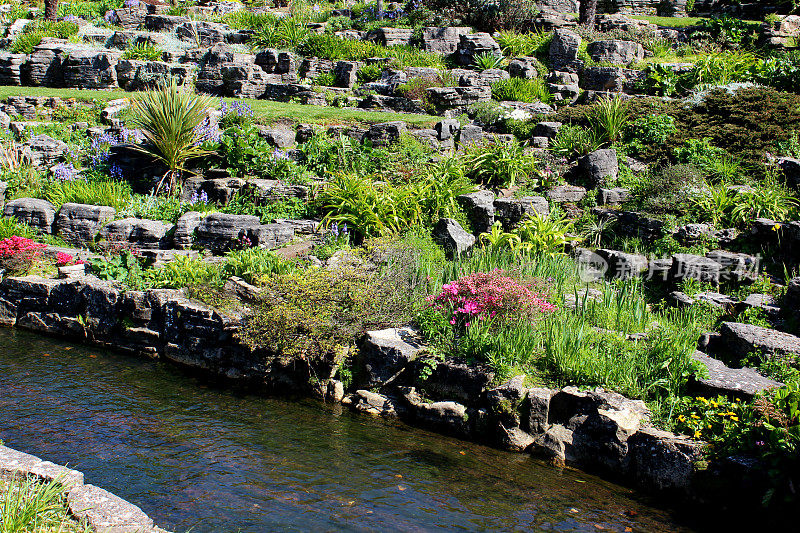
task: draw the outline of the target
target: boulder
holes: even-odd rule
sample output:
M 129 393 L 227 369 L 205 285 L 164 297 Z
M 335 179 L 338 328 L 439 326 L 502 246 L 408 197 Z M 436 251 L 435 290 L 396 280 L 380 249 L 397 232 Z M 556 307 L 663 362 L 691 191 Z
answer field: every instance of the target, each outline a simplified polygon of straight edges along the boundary
M 113 221 L 103 226 L 99 233 L 101 239 L 114 243 L 130 243 L 142 248 L 158 248 L 165 249 L 171 247 L 171 240 L 169 236 L 175 226 L 161 221 L 134 218 L 131 217 Z
M 641 486 L 646 486 L 661 490 L 669 490 L 684 493 L 692 487 L 697 468 L 695 464 L 703 458 L 703 443 L 653 428 L 648 427 L 641 429 L 628 439 L 629 472 L 631 476 Z
M 640 61 L 644 58 L 644 49 L 641 44 L 636 42 L 620 40 L 602 40 L 589 43 L 587 47 L 587 52 L 592 59 L 597 62 L 606 62 L 616 64 L 627 64 Z
M 525 375 L 519 375 L 512 378 L 498 386 L 487 391 L 485 396 L 487 405 L 490 411 L 498 422 L 505 428 L 518 428 L 521 424 L 521 407 L 528 394 L 528 388 L 524 386 Z
M 606 276 L 616 279 L 627 279 L 644 276 L 649 270 L 649 262 L 646 256 L 605 249 L 598 249 L 595 253 L 607 263 Z
M 532 135 L 534 137 L 546 137 L 553 140 L 556 136 L 562 125 L 562 123 L 558 122 L 538 122 L 534 128 Z
M 459 257 L 470 251 L 476 242 L 475 236 L 465 231 L 462 227 L 456 220 L 448 218 L 442 218 L 437 223 L 432 232 L 433 239 L 444 248 L 449 257 Z
M 362 63 L 355 61 L 339 61 L 335 64 L 334 73 L 337 87 L 342 87 L 352 89 L 357 81 L 357 73 Z
M 145 26 L 148 31 L 157 32 L 170 32 L 175 31 L 177 27 L 190 22 L 189 18 L 181 16 L 174 16 L 158 14 L 150 14 L 145 17 Z
M 431 359 L 421 357 L 412 362 L 412 375 L 417 377 L 414 382 L 417 389 L 424 390 L 425 397 L 432 399 L 454 400 L 469 405 L 481 400 L 483 394 L 495 378 L 492 370 L 484 366 L 449 360 L 438 362 L 431 372 L 430 367 Z M 421 377 L 423 368 L 426 370 L 424 379 Z
M 470 34 L 473 30 L 468 27 L 424 27 L 422 33 L 422 47 L 427 52 L 437 53 L 445 55 L 453 54 L 458 48 L 460 42 L 461 36 Z
M 630 189 L 621 187 L 615 188 L 604 188 L 600 187 L 598 191 L 598 203 L 602 205 L 618 205 L 627 201 L 630 197 L 631 193 Z
M 147 10 L 142 3 L 138 3 L 135 6 L 118 8 L 113 11 L 116 16 L 117 24 L 126 30 L 137 30 L 146 23 Z
M 494 205 L 496 212 L 496 218 L 502 222 L 505 228 L 510 229 L 514 227 L 526 217 L 535 213 L 541 216 L 545 217 L 549 215 L 549 205 L 546 199 L 540 196 L 530 196 L 521 198 L 499 198 L 494 201 Z
M 458 196 L 456 200 L 465 211 L 473 230 L 477 233 L 481 233 L 489 231 L 494 223 L 496 210 L 494 205 L 495 197 L 494 193 L 488 190 L 481 190 Z
M 765 377 L 753 368 L 730 368 L 721 361 L 712 358 L 700 351 L 695 351 L 691 358 L 707 367 L 707 375 L 695 377 L 691 387 L 696 393 L 711 397 L 723 395 L 748 401 L 761 392 L 768 389 L 783 386 L 784 384 Z
M 437 123 L 434 127 L 437 133 L 437 137 L 439 141 L 445 141 L 454 137 L 461 130 L 461 125 L 459 121 L 455 119 L 446 119 Z
M 409 28 L 401 28 L 383 27 L 368 31 L 365 39 L 388 47 L 399 46 L 410 46 L 413 35 L 413 30 Z
M 480 32 L 471 34 L 463 34 L 459 36 L 459 43 L 454 56 L 455 62 L 462 66 L 472 66 L 475 56 L 485 53 L 489 53 L 502 58 L 502 52 L 499 44 L 494 40 L 490 34 Z
M 26 54 L 15 54 L 7 52 L 0 52 L 0 84 L 4 85 L 15 86 L 21 85 L 21 67 L 27 58 Z
M 566 203 L 568 202 L 573 203 L 581 201 L 586 195 L 586 189 L 582 187 L 569 185 L 560 185 L 550 189 L 546 193 L 547 198 L 550 202 L 557 203 Z
M 549 427 L 541 434 L 536 437 L 530 449 L 532 454 L 543 456 L 557 464 L 562 465 L 575 461 L 573 442 L 573 432 L 559 424 L 554 424 Z
M 412 388 L 403 389 L 403 399 L 406 404 L 404 413 L 415 422 L 423 426 L 445 433 L 465 437 L 469 435 L 470 431 L 469 418 L 467 412 L 467 408 L 463 405 L 453 401 L 445 401 L 429 402 L 424 399 Z
M 407 124 L 402 121 L 395 121 L 372 125 L 364 135 L 364 140 L 368 140 L 376 147 L 384 147 L 396 143 L 400 140 L 400 136 L 407 131 Z
M 264 138 L 271 146 L 282 149 L 289 148 L 295 145 L 296 134 L 293 130 L 285 128 L 271 128 L 260 126 L 258 128 L 260 137 Z
M 638 84 L 646 79 L 646 74 L 643 70 L 627 69 L 619 67 L 603 67 L 593 66 L 584 68 L 580 85 L 584 90 L 610 94 L 615 94 L 624 93 L 635 94 L 637 91 Z
M 54 206 L 49 202 L 43 199 L 25 198 L 20 198 L 6 203 L 3 209 L 3 216 L 16 218 L 20 222 L 29 225 L 46 234 L 52 234 L 56 213 Z
M 461 148 L 474 144 L 482 142 L 484 137 L 484 130 L 479 126 L 473 124 L 463 125 L 459 132 L 457 141 Z
M 103 225 L 114 217 L 116 210 L 112 207 L 71 203 L 67 203 L 62 205 L 57 215 L 55 225 L 58 235 L 71 245 L 82 245 L 93 241 L 98 232 Z
M 409 327 L 401 327 L 367 332 L 359 344 L 359 353 L 358 357 L 359 371 L 357 377 L 361 386 L 368 388 L 380 387 L 402 370 L 422 352 L 425 348 L 417 331 Z
M 257 246 L 268 249 L 273 249 L 281 247 L 289 243 L 294 238 L 295 232 L 295 227 L 293 223 L 289 222 L 275 223 L 260 225 L 256 227 L 248 229 L 246 234 L 252 246 Z
M 789 281 L 784 301 L 784 305 L 788 313 L 795 313 L 800 314 L 800 277 L 795 277 Z
M 90 50 L 76 50 L 69 53 L 65 58 L 62 67 L 65 87 L 87 89 L 113 89 L 118 87 L 116 66 L 119 56 L 117 52 Z
M 400 407 L 394 399 L 384 395 L 361 389 L 357 390 L 351 402 L 353 409 L 377 416 L 381 416 L 389 418 L 396 418 Z
M 689 254 L 675 254 L 672 258 L 672 262 L 669 273 L 669 277 L 674 283 L 686 279 L 694 279 L 704 283 L 719 284 L 722 267 L 719 263 L 705 257 Z
M 577 160 L 578 164 L 578 168 L 583 178 L 589 183 L 592 188 L 612 182 L 617 180 L 619 168 L 618 164 L 617 153 L 615 149 L 600 149 L 581 157 Z
M 215 212 L 201 218 L 194 231 L 194 244 L 198 245 L 216 252 L 222 252 L 227 251 L 236 246 L 247 244 L 245 240 L 249 238 L 247 234 L 261 225 L 259 217 L 248 215 L 235 215 Z
M 735 282 L 739 283 L 747 281 L 753 281 L 760 275 L 760 258 L 757 256 L 752 256 L 747 254 L 730 252 L 723 250 L 716 250 L 707 253 L 705 257 L 721 265 L 720 277 L 721 281 Z
M 582 61 L 578 60 L 578 55 L 581 43 L 581 37 L 576 33 L 570 30 L 564 29 L 556 29 L 550 45 L 549 54 L 552 69 L 558 71 L 577 72 L 582 65 Z
M 55 139 L 44 134 L 40 134 L 33 137 L 23 145 L 30 149 L 31 160 L 34 165 L 48 167 L 54 164 L 69 151 L 68 145 L 62 141 Z
M 228 31 L 228 27 L 222 24 L 205 21 L 189 21 L 179 25 L 174 29 L 175 33 L 181 41 L 192 43 L 197 47 L 210 47 L 217 43 L 224 42 Z
M 540 73 L 538 67 L 539 63 L 536 58 L 528 57 L 520 57 L 510 60 L 508 67 L 509 77 L 531 79 L 538 78 Z
M 442 113 L 446 111 L 453 111 L 464 110 L 473 104 L 480 102 L 486 102 L 491 100 L 492 92 L 490 87 L 486 86 L 477 86 L 475 87 L 431 87 L 426 90 L 430 102 L 434 107 L 437 113 Z
M 768 358 L 786 356 L 796 360 L 800 354 L 800 338 L 785 332 L 744 323 L 724 322 L 720 326 L 719 351 L 728 357 L 726 358 L 737 362 L 754 353 L 762 354 Z
M 678 227 L 675 236 L 681 242 L 685 244 L 691 244 L 699 242 L 705 238 L 709 238 L 713 230 L 709 224 L 695 223 L 691 223 Z
M 523 420 L 522 428 L 533 435 L 538 435 L 545 432 L 549 426 L 549 415 L 550 401 L 554 393 L 552 389 L 538 388 L 528 388 L 526 396 L 526 402 L 523 406 L 523 412 L 527 412 L 527 418 Z

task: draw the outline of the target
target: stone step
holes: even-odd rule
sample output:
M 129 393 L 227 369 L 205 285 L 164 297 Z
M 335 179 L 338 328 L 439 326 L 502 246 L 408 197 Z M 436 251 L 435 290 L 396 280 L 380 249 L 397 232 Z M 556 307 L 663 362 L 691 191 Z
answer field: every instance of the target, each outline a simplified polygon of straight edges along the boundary
M 783 386 L 784 384 L 766 377 L 754 369 L 746 367 L 737 369 L 726 366 L 723 362 L 713 358 L 700 351 L 695 351 L 691 359 L 703 364 L 708 370 L 708 377 L 695 377 L 691 388 L 697 393 L 709 396 L 721 395 L 748 400 L 764 390 Z

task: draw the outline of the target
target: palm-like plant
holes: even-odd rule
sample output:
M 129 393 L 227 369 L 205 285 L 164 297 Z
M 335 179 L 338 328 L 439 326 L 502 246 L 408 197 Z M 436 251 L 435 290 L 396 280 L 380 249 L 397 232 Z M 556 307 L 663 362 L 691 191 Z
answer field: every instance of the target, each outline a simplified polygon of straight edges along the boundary
M 473 67 L 479 70 L 485 70 L 501 68 L 503 66 L 505 59 L 502 55 L 496 55 L 491 52 L 484 52 L 473 57 Z
M 173 79 L 167 82 L 163 82 L 154 90 L 145 92 L 136 97 L 132 105 L 134 125 L 141 130 L 147 143 L 137 148 L 165 164 L 168 170 L 157 186 L 156 192 L 166 183 L 173 194 L 177 193 L 177 184 L 188 160 L 204 156 L 210 152 L 201 147 L 201 136 L 198 130 L 206 118 L 207 110 L 212 104 L 209 97 L 199 95 L 179 84 Z

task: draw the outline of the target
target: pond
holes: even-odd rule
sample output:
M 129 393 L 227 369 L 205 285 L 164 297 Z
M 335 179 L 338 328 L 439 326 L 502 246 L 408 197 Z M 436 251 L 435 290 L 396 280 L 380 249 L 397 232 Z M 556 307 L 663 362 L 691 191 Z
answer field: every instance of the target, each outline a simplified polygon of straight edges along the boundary
M 529 531 L 695 531 L 699 528 L 630 490 L 571 469 L 558 469 L 521 454 L 507 453 L 343 410 L 341 406 L 306 400 L 275 399 L 215 388 L 164 364 L 75 345 L 14 330 L 0 329 L 0 437 L 9 446 L 85 472 L 87 482 L 107 489 L 140 506 L 160 526 L 177 532 L 242 531 L 468 531 L 482 530 Z

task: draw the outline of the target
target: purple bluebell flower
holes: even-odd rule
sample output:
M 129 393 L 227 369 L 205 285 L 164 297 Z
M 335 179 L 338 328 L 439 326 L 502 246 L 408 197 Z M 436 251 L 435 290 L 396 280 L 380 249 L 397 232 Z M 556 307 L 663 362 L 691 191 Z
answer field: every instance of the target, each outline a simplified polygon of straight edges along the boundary
M 112 179 L 119 181 L 124 181 L 124 173 L 122 168 L 118 164 L 114 163 L 109 169 L 109 173 Z
M 72 164 L 68 163 L 58 163 L 53 169 L 53 173 L 55 178 L 60 181 L 74 181 L 77 176 L 77 171 Z
M 118 17 L 115 10 L 110 10 L 105 13 L 104 18 L 107 23 L 112 24 L 116 24 L 120 21 Z
M 140 1 L 138 0 L 125 0 L 124 4 L 126 8 L 127 7 L 138 7 L 140 3 Z
M 339 231 L 338 224 L 334 222 L 334 223 L 331 227 L 331 234 L 338 238 L 339 235 Z
M 289 158 L 287 153 L 283 151 L 278 148 L 275 148 L 272 155 L 273 159 L 278 160 L 288 160 Z

